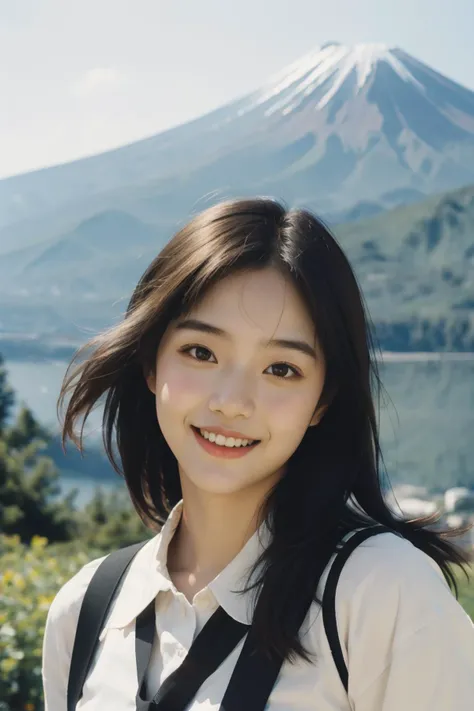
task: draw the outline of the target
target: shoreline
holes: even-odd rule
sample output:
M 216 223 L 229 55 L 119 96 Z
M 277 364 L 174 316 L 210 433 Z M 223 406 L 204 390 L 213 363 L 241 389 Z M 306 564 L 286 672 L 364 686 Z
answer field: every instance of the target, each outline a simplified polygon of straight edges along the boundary
M 474 361 L 474 352 L 446 352 L 442 351 L 438 352 L 406 352 L 382 351 L 380 355 L 376 354 L 376 360 L 379 362 L 423 362 L 432 361 L 436 362 L 445 361 Z

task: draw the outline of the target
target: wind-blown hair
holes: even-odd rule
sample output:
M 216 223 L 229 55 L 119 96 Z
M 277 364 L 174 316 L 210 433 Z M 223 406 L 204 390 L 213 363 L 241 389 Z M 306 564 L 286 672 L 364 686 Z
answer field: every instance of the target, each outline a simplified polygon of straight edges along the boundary
M 381 391 L 371 331 L 363 299 L 349 262 L 327 227 L 310 212 L 300 209 L 288 210 L 274 200 L 261 198 L 228 201 L 205 210 L 180 230 L 154 259 L 135 288 L 123 321 L 90 341 L 77 352 L 66 374 L 57 407 L 63 407 L 69 395 L 63 426 L 63 445 L 69 437 L 82 450 L 84 424 L 93 407 L 104 397 L 103 436 L 105 449 L 114 468 L 124 476 L 132 501 L 143 521 L 152 528 L 163 523 L 182 495 L 177 464 L 157 422 L 154 397 L 147 386 L 144 374 L 153 370 L 159 342 L 170 322 L 192 309 L 215 283 L 238 271 L 275 267 L 290 279 L 303 298 L 312 317 L 326 364 L 326 377 L 318 406 L 327 406 L 320 424 L 308 428 L 297 450 L 289 460 L 285 472 L 264 503 L 261 513 L 273 532 L 272 541 L 253 570 L 261 571 L 255 583 L 260 591 L 254 615 L 253 631 L 264 651 L 281 658 L 291 658 L 296 654 L 308 658 L 297 634 L 300 613 L 315 597 L 317 584 L 341 534 L 376 521 L 401 534 L 438 563 L 452 588 L 457 591 L 451 564 L 463 565 L 467 560 L 461 550 L 447 540 L 450 533 L 435 532 L 431 526 L 439 519 L 432 517 L 409 522 L 393 512 L 386 503 L 376 407 Z M 83 426 L 75 433 L 79 419 Z

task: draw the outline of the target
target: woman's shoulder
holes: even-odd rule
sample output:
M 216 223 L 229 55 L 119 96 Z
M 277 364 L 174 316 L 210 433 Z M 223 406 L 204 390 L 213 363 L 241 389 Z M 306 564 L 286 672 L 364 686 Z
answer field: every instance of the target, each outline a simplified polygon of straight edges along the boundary
M 43 641 L 42 668 L 44 683 L 49 687 L 52 679 L 56 680 L 60 675 L 65 685 L 67 677 L 81 606 L 88 586 L 94 574 L 106 556 L 102 556 L 87 563 L 59 588 L 49 608 L 46 619 Z M 58 686 L 54 680 L 53 687 Z
M 366 539 L 352 553 L 343 567 L 338 586 L 338 592 L 341 598 L 350 598 L 354 600 L 360 597 L 368 597 L 374 601 L 378 599 L 386 602 L 391 601 L 398 604 L 401 596 L 408 595 L 412 601 L 418 599 L 428 603 L 425 595 L 429 592 L 439 599 L 451 600 L 452 595 L 439 565 L 428 555 L 406 539 L 390 532 L 384 532 Z
M 377 590 L 396 587 L 401 589 L 407 585 L 411 588 L 415 582 L 418 585 L 436 585 L 441 584 L 442 588 L 449 589 L 442 572 L 436 561 L 405 538 L 390 532 L 383 532 L 368 538 L 355 549 L 348 559 L 343 569 L 340 580 L 342 588 L 347 587 L 353 590 L 357 586 L 371 587 L 375 586 Z
M 336 608 L 342 624 L 348 634 L 351 629 L 360 631 L 361 626 L 376 631 L 385 628 L 393 635 L 395 628 L 400 639 L 426 627 L 457 618 L 464 624 L 468 616 L 456 600 L 438 564 L 429 556 L 406 539 L 388 532 L 376 535 L 366 540 L 356 548 L 347 561 L 341 573 L 336 594 Z
M 438 564 L 408 540 L 388 532 L 366 539 L 352 552 L 342 569 L 336 590 L 335 605 L 337 632 L 349 678 L 349 695 L 355 707 L 375 709 L 387 708 L 448 709 L 452 700 L 459 709 L 470 708 L 473 687 L 472 672 L 474 665 L 474 625 L 451 591 Z M 307 623 L 305 641 L 310 652 L 317 654 L 324 650 L 333 674 L 335 667 L 320 605 L 315 601 Z M 331 564 L 331 560 L 318 586 L 317 599 L 321 601 Z
M 59 588 L 50 606 L 48 614 L 48 621 L 50 625 L 53 622 L 59 623 L 65 620 L 75 628 L 85 594 L 92 579 L 102 563 L 107 558 L 109 554 L 92 559 L 84 565 L 69 579 Z M 149 540 L 137 554 L 137 558 L 148 550 L 153 544 L 155 538 Z
M 366 540 L 355 549 L 343 567 L 336 591 L 336 615 L 338 632 L 347 666 L 350 672 L 352 695 L 359 699 L 366 693 L 382 696 L 386 693 L 386 675 L 391 671 L 393 684 L 398 674 L 399 684 L 412 685 L 414 669 L 418 678 L 417 685 L 422 685 L 423 673 L 428 678 L 432 668 L 444 668 L 447 675 L 457 667 L 465 669 L 474 662 L 474 625 L 451 591 L 438 564 L 430 557 L 407 540 L 392 533 L 382 533 Z M 381 708 L 378 700 L 371 708 Z
M 54 629 L 55 633 L 65 635 L 72 638 L 73 640 L 82 603 L 89 584 L 100 565 L 104 561 L 107 556 L 103 556 L 90 561 L 83 566 L 68 580 L 60 587 L 51 603 L 48 613 L 47 620 L 47 630 Z

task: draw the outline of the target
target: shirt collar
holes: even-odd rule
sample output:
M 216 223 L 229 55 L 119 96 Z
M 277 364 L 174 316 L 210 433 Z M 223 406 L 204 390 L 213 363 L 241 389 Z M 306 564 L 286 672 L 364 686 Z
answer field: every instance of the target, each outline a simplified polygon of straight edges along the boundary
M 161 591 L 175 590 L 167 568 L 167 559 L 168 547 L 181 519 L 183 504 L 181 500 L 173 509 L 160 532 L 140 549 L 132 561 L 129 569 L 103 631 L 114 628 L 122 628 L 130 624 Z M 270 531 L 264 521 L 233 560 L 209 583 L 208 587 L 216 598 L 218 604 L 233 618 L 242 623 L 250 625 L 252 620 L 256 591 L 242 592 L 247 583 L 250 570 L 270 541 Z
M 239 622 L 250 625 L 253 617 L 253 611 L 258 591 L 258 587 L 244 593 L 243 589 L 249 584 L 255 581 L 255 577 L 249 578 L 251 569 L 270 542 L 270 531 L 264 521 L 237 555 L 208 585 L 220 606 L 232 617 Z

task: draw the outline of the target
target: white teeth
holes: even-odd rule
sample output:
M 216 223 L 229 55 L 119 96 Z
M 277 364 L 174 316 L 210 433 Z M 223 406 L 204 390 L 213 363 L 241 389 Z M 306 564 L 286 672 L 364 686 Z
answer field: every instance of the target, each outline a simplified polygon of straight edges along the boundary
M 202 436 L 209 441 L 221 446 L 231 447 L 235 447 L 246 446 L 253 443 L 255 440 L 242 439 L 231 437 L 226 438 L 226 437 L 220 434 L 217 435 L 213 432 L 209 432 L 205 430 L 201 429 L 199 431 Z

